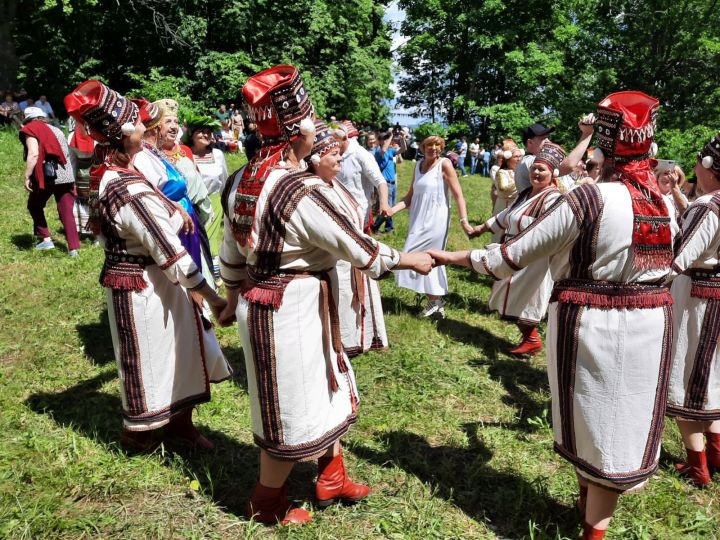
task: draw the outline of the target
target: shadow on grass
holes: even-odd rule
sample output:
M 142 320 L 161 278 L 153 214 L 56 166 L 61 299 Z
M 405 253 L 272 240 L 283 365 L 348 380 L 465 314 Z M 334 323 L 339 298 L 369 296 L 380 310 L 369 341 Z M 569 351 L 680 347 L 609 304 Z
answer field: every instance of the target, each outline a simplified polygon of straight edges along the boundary
M 76 326 L 77 333 L 83 345 L 85 354 L 90 359 L 93 364 L 100 365 L 104 365 L 115 361 L 114 353 L 109 325 L 109 320 L 107 308 L 104 308 L 100 315 L 99 322 L 80 324 Z
M 36 242 L 35 237 L 30 234 L 16 234 L 11 236 L 11 242 L 20 250 L 29 250 L 33 249 Z
M 545 369 L 536 367 L 523 360 L 515 359 L 502 359 L 491 361 L 485 358 L 478 358 L 468 362 L 472 366 L 488 366 L 488 373 L 489 377 L 501 383 L 505 389 L 506 393 L 502 398 L 503 403 L 515 408 L 517 412 L 516 417 L 518 421 L 513 425 L 502 424 L 512 429 L 528 432 L 535 432 L 539 425 L 527 423 L 527 419 L 544 417 L 543 413 L 547 410 L 548 422 L 550 415 L 550 407 L 549 400 L 544 399 L 538 400 L 531 395 L 532 392 L 549 392 L 549 385 Z
M 521 477 L 510 472 L 496 470 L 487 464 L 493 455 L 478 435 L 478 423 L 468 423 L 463 426 L 469 442 L 467 449 L 447 445 L 433 446 L 423 437 L 413 433 L 402 431 L 395 431 L 379 435 L 378 438 L 384 449 L 380 452 L 361 445 L 354 445 L 351 451 L 360 457 L 383 467 L 396 466 L 415 476 L 443 498 L 453 503 L 473 519 L 487 523 L 500 537 L 523 538 L 528 535 L 528 523 L 530 519 L 553 538 L 557 532 L 564 537 L 576 537 L 578 518 L 573 509 L 560 504 L 546 493 L 542 482 L 530 483 Z
M 458 341 L 468 345 L 472 345 L 481 350 L 484 356 L 494 360 L 498 358 L 498 354 L 504 350 L 515 346 L 505 339 L 494 334 L 479 326 L 469 324 L 460 320 L 447 318 L 443 320 L 438 321 L 437 327 L 439 331 Z
M 110 370 L 59 392 L 35 393 L 24 402 L 33 412 L 50 416 L 58 425 L 69 428 L 91 439 L 110 445 L 110 450 L 122 459 L 125 454 L 120 448 L 118 443 L 121 432 L 121 402 L 119 397 L 102 391 L 103 385 L 117 378 L 115 372 Z M 215 502 L 237 516 L 243 517 L 245 503 L 255 482 L 259 464 L 259 450 L 253 445 L 240 442 L 220 432 L 198 424 L 199 430 L 215 443 L 216 448 L 209 452 L 193 452 L 187 449 L 166 447 L 166 457 L 157 451 L 156 456 L 171 465 L 173 452 L 182 455 L 184 466 L 202 483 L 212 487 L 212 496 Z M 312 497 L 311 483 L 316 469 L 312 466 L 297 467 L 290 480 L 290 488 L 293 496 Z
M 227 347 L 222 347 L 223 352 L 233 371 L 232 382 L 237 386 L 243 389 L 247 394 L 248 390 L 248 382 L 244 355 L 242 347 L 232 346 Z

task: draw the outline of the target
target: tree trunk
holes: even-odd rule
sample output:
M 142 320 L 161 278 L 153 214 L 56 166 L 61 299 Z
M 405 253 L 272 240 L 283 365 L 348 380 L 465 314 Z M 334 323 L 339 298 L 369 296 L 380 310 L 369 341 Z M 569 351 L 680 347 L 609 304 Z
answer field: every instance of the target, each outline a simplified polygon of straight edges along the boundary
M 0 5 L 0 90 L 4 91 L 14 89 L 17 77 L 17 72 L 19 64 L 13 38 L 13 33 L 14 23 L 17 7 L 17 0 L 4 0 Z

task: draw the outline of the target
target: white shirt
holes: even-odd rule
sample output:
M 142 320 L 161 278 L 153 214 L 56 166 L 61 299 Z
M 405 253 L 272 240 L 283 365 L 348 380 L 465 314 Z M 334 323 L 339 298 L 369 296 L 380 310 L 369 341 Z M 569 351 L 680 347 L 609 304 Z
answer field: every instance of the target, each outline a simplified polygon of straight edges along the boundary
M 531 186 L 530 177 L 530 171 L 535 159 L 535 155 L 530 154 L 526 154 L 516 168 L 515 173 L 515 182 L 518 193 Z
M 478 155 L 480 147 L 479 148 L 479 144 L 473 143 L 472 142 L 469 146 L 469 151 L 471 155 Z
M 375 157 L 367 150 L 360 146 L 356 138 L 351 138 L 347 149 L 343 155 L 340 172 L 336 177 L 350 192 L 359 204 L 364 216 L 367 211 L 373 190 L 383 183 L 387 183 L 381 172 Z

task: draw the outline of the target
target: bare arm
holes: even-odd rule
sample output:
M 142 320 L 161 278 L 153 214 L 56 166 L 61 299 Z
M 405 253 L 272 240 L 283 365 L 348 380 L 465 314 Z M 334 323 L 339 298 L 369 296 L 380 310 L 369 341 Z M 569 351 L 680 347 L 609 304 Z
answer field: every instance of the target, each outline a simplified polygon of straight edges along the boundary
M 24 184 L 27 191 L 32 191 L 31 183 L 31 179 L 39 157 L 39 146 L 36 138 L 27 136 L 25 140 L 25 144 L 27 149 L 27 157 L 24 178 Z
M 559 170 L 561 176 L 569 174 L 583 157 L 584 157 L 593 135 L 594 127 L 593 129 L 594 115 L 587 115 L 577 124 L 581 132 L 581 136 L 576 146 L 565 158 L 561 163 Z
M 442 168 L 443 178 L 450 191 L 457 206 L 461 225 L 466 234 L 469 235 L 474 231 L 473 227 L 469 225 L 467 214 L 466 202 L 455 170 L 451 163 L 448 159 L 444 159 L 442 163 Z
M 405 196 L 394 206 L 390 210 L 388 214 L 389 216 L 393 216 L 396 213 L 405 209 L 409 208 L 412 200 L 413 193 L 413 189 L 415 178 L 415 170 L 413 173 L 413 178 L 409 189 Z

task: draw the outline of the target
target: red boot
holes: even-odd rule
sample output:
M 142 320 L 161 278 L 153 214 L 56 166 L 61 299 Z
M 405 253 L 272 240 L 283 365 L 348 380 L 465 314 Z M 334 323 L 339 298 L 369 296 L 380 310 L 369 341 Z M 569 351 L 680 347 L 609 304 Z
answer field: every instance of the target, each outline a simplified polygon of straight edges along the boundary
M 704 487 L 710 482 L 710 478 L 705 450 L 697 452 L 686 448 L 688 459 L 687 463 L 680 463 L 675 465 L 676 469 L 683 475 L 687 477 L 696 487 Z
M 519 328 L 522 333 L 523 338 L 520 344 L 515 348 L 508 351 L 512 355 L 519 356 L 532 355 L 537 354 L 542 348 L 542 342 L 536 327 L 534 326 L 519 326 Z
M 707 443 L 706 448 L 707 463 L 709 471 L 720 471 L 720 433 L 714 433 L 706 432 L 705 435 Z
M 324 508 L 340 501 L 348 503 L 355 503 L 366 497 L 371 492 L 368 486 L 353 483 L 348 476 L 345 467 L 341 450 L 336 456 L 323 456 L 318 459 L 318 477 L 316 485 L 316 493 L 317 503 L 320 508 Z
M 174 415 L 164 429 L 166 435 L 180 440 L 194 450 L 211 450 L 215 448 L 214 444 L 208 439 L 202 435 L 192 423 L 192 416 L 193 408 L 187 408 Z
M 582 540 L 600 540 L 604 539 L 606 531 L 605 529 L 597 529 L 593 527 L 590 524 L 586 523 L 584 525 L 584 530 Z
M 294 524 L 302 525 L 312 521 L 312 517 L 310 513 L 301 508 L 293 508 L 288 501 L 287 496 L 287 486 L 285 485 L 279 488 L 270 488 L 263 485 L 258 482 L 255 487 L 251 497 L 246 506 L 246 516 L 262 523 L 269 524 L 275 524 L 279 523 L 284 526 Z

